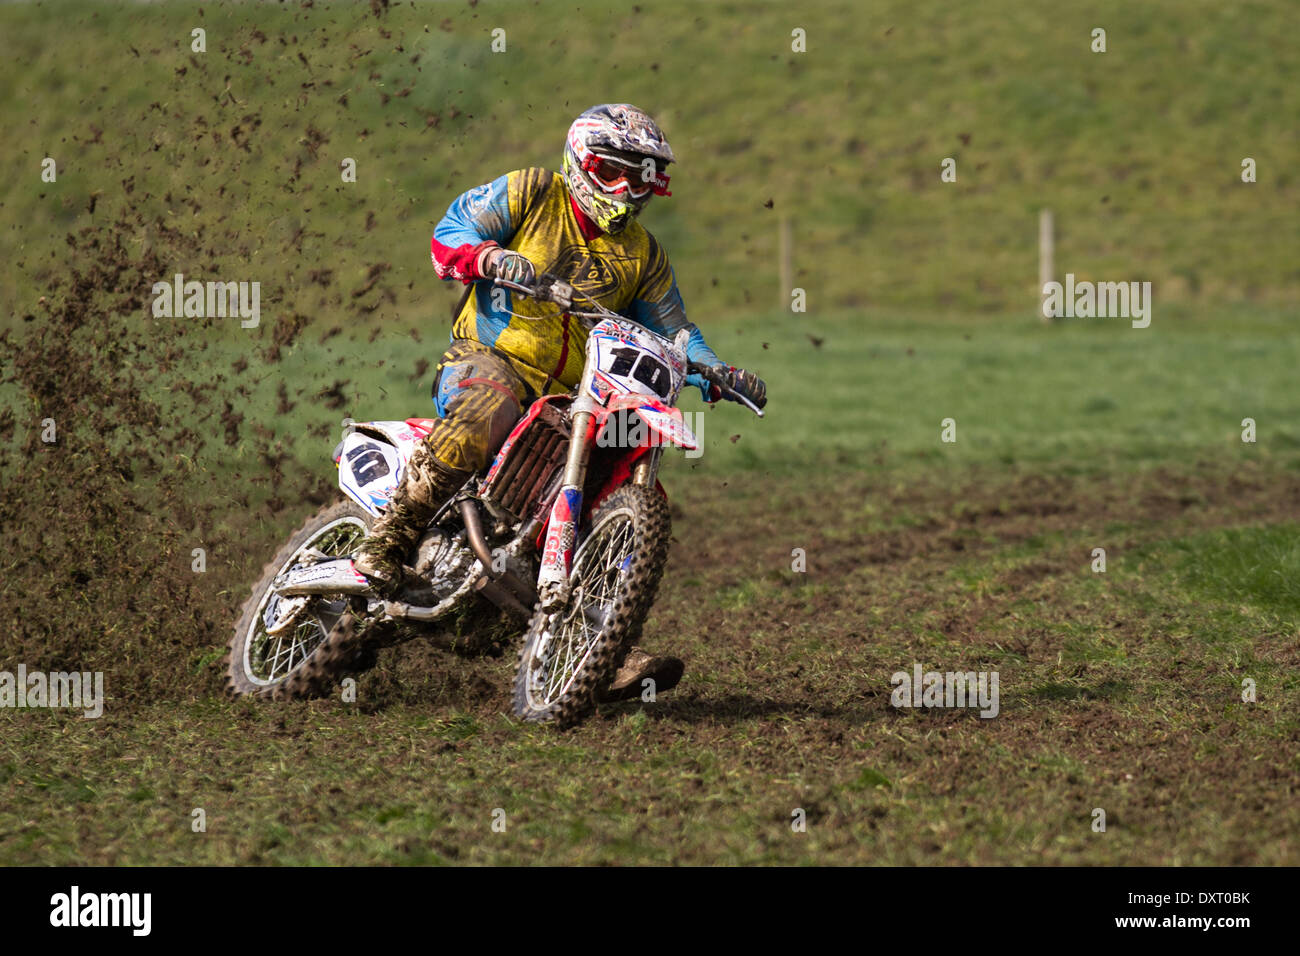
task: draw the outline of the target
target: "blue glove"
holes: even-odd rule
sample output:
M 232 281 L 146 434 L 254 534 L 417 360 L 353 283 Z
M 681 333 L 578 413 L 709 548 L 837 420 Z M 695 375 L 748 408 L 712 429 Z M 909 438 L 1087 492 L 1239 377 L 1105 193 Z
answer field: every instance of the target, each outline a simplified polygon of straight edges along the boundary
M 715 387 L 698 373 L 692 373 L 687 376 L 686 381 L 687 386 L 694 386 L 698 388 L 704 401 L 711 404 L 718 399 L 711 397 Z M 725 366 L 720 366 L 720 368 L 725 368 Z

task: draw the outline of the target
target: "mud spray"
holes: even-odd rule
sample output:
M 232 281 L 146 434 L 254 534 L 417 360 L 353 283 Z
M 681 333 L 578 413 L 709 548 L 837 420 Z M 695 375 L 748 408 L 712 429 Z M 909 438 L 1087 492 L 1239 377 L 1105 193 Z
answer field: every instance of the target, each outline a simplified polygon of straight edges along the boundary
M 250 549 L 270 546 L 273 532 L 333 495 L 322 473 L 282 468 L 291 438 L 277 438 L 269 428 L 248 425 L 234 409 L 249 389 L 240 379 L 267 369 L 308 322 L 300 315 L 271 330 L 269 347 L 233 364 L 204 361 L 213 336 L 212 319 L 156 320 L 149 317 L 149 289 L 177 261 L 197 261 L 206 252 L 176 233 L 163 236 L 166 261 L 153 251 L 132 252 L 120 238 L 140 229 L 124 217 L 68 235 L 70 271 L 39 276 L 43 295 L 35 309 L 0 336 L 1 386 L 22 396 L 15 406 L 0 410 L 0 529 L 4 542 L 0 587 L 2 657 L 41 671 L 105 671 L 113 699 L 165 699 L 217 691 L 219 659 L 235 609 L 246 595 Z M 247 472 L 234 481 L 224 463 L 238 446 Z M 204 571 L 196 572 L 196 549 L 202 549 Z

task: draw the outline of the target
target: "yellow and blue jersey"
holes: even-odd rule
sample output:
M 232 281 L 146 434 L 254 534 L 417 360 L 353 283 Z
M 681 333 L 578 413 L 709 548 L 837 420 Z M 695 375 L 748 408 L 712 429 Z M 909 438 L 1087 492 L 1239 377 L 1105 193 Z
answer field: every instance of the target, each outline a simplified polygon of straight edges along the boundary
M 476 341 L 493 348 L 570 389 L 581 377 L 587 332 L 582 323 L 556 311 L 553 305 L 510 294 L 477 274 L 478 255 L 485 243 L 493 242 L 528 257 L 539 274 L 550 273 L 570 283 L 582 295 L 669 338 L 683 328 L 690 329 L 689 360 L 709 365 L 722 365 L 694 324 L 689 322 L 667 255 L 652 235 L 635 220 L 617 236 L 599 232 L 571 203 L 562 176 L 542 168 L 513 171 L 457 197 L 435 229 L 431 245 L 432 260 L 441 278 L 472 282 L 475 287 L 453 322 L 452 339 Z M 690 380 L 708 394 L 706 384 L 693 376 Z

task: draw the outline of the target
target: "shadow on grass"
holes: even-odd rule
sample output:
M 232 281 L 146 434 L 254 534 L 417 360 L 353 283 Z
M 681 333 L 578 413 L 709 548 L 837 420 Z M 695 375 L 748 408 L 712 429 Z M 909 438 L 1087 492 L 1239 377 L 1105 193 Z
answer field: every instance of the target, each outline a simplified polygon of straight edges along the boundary
M 889 718 L 892 712 L 887 703 L 882 706 L 868 699 L 844 705 L 825 705 L 802 699 L 759 699 L 747 694 L 736 693 L 717 697 L 703 697 L 695 696 L 675 698 L 665 697 L 657 703 L 630 702 L 603 707 L 602 711 L 614 717 L 641 712 L 649 719 L 682 722 L 713 721 L 723 723 L 738 723 L 746 720 L 778 717 L 827 719 L 855 724 L 876 723 Z

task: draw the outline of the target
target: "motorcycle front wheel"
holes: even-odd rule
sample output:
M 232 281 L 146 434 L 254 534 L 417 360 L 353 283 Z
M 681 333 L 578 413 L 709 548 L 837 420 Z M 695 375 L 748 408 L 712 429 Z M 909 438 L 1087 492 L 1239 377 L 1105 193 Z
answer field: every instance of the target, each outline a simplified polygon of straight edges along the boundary
M 552 722 L 561 728 L 577 724 L 594 709 L 597 692 L 611 680 L 638 634 L 652 603 L 668 556 L 672 524 L 666 499 L 655 489 L 626 484 L 603 501 L 592 516 L 589 530 L 574 554 L 570 599 L 563 609 L 550 613 L 536 611 L 526 633 L 515 680 L 514 713 L 529 722 Z

